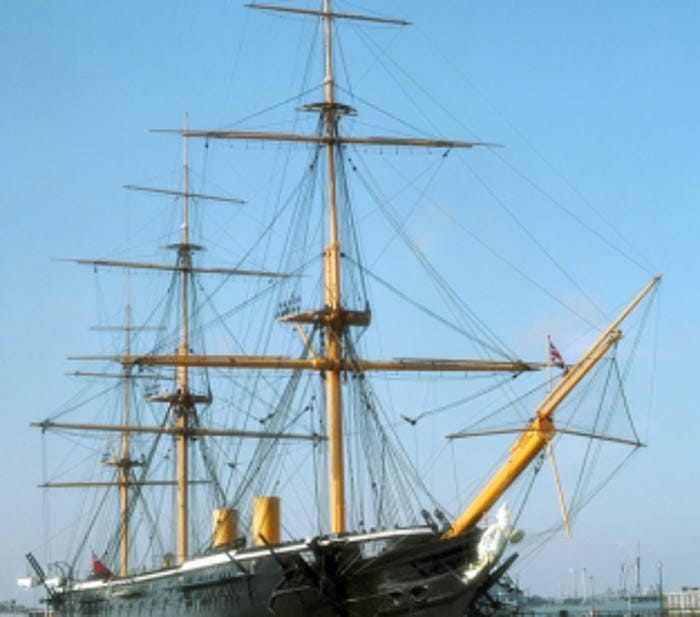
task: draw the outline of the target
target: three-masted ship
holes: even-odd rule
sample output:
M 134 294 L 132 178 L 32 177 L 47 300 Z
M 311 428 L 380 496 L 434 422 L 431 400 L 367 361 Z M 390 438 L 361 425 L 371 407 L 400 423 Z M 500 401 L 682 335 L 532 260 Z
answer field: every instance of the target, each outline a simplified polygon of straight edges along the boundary
M 112 569 L 96 558 L 91 577 L 81 581 L 70 569 L 51 582 L 33 556 L 29 556 L 37 579 L 46 586 L 48 606 L 55 616 L 141 615 L 250 617 L 270 614 L 282 616 L 393 615 L 456 617 L 472 611 L 510 566 L 515 556 L 504 558 L 505 547 L 519 537 L 503 508 L 492 524 L 483 522 L 508 488 L 557 435 L 553 414 L 561 403 L 621 337 L 620 325 L 659 280 L 650 282 L 574 364 L 553 384 L 512 446 L 505 461 L 460 516 L 452 520 L 423 511 L 421 524 L 354 529 L 348 522 L 346 419 L 347 381 L 362 385 L 372 373 L 505 373 L 515 375 L 544 368 L 542 363 L 517 360 L 410 358 L 383 360 L 363 358 L 358 351 L 356 332 L 370 327 L 372 316 L 369 304 L 358 306 L 345 296 L 344 262 L 348 236 L 339 202 L 346 176 L 340 171 L 347 146 L 451 150 L 489 146 L 483 143 L 436 138 L 360 137 L 344 133 L 340 124 L 356 110 L 338 99 L 334 74 L 333 23 L 344 19 L 403 25 L 399 20 L 335 12 L 328 0 L 317 10 L 261 5 L 251 6 L 319 19 L 323 29 L 323 99 L 306 103 L 304 110 L 319 117 L 316 133 L 277 133 L 225 130 L 176 130 L 186 144 L 182 190 L 135 186 L 130 188 L 177 196 L 183 202 L 179 241 L 168 246 L 177 255 L 172 265 L 109 260 L 77 260 L 94 266 L 168 271 L 178 280 L 178 340 L 172 353 L 140 354 L 132 350 L 131 335 L 139 328 L 132 324 L 129 310 L 122 330 L 126 336 L 125 352 L 111 359 L 122 368 L 127 390 L 121 424 L 105 425 L 46 420 L 37 424 L 44 430 L 92 431 L 119 435 L 119 448 L 105 462 L 115 470 L 114 481 L 95 485 L 117 488 L 119 496 L 118 567 Z M 276 281 L 294 280 L 298 273 L 197 266 L 195 255 L 202 248 L 190 239 L 189 200 L 228 199 L 191 192 L 188 179 L 187 143 L 194 139 L 303 144 L 313 150 L 313 164 L 324 171 L 324 240 L 318 306 L 303 311 L 298 300 L 286 306 L 276 320 L 299 333 L 299 354 L 209 355 L 193 352 L 190 327 L 193 281 L 200 273 L 258 277 Z M 190 494 L 197 481 L 191 474 L 191 448 L 193 441 L 231 438 L 259 441 L 258 464 L 264 465 L 268 444 L 303 442 L 326 450 L 328 528 L 297 541 L 283 539 L 280 501 L 276 495 L 239 491 L 234 501 L 222 490 L 208 546 L 192 550 Z M 257 432 L 229 426 L 214 428 L 201 425 L 198 407 L 211 403 L 212 393 L 193 386 L 192 372 L 207 368 L 238 372 L 289 372 L 289 389 L 304 375 L 313 375 L 321 390 L 323 433 L 291 431 L 287 422 L 270 423 Z M 165 555 L 159 567 L 136 571 L 130 563 L 133 511 L 143 492 L 156 485 L 175 488 L 176 554 Z M 152 368 L 171 369 L 165 390 L 149 398 L 167 409 L 160 424 L 134 423 L 130 413 L 128 384 Z M 173 438 L 176 478 L 164 480 L 149 478 L 147 460 L 132 457 L 131 439 L 136 435 Z M 251 507 L 251 531 L 241 534 L 239 507 Z M 367 415 L 371 413 L 371 395 L 361 389 Z M 286 388 L 274 411 L 291 403 Z M 239 496 L 250 497 L 249 504 L 241 505 Z M 374 477 L 376 491 L 383 479 Z

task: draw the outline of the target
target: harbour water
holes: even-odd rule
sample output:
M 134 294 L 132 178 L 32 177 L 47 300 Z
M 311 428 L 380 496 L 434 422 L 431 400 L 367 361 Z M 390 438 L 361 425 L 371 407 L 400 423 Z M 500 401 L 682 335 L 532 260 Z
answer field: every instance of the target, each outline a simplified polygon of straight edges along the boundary
M 529 605 L 521 609 L 518 614 L 536 617 L 660 617 L 668 611 L 662 610 L 660 598 L 654 596 L 642 599 L 635 599 L 596 597 L 585 601 L 569 602 L 563 601 L 559 602 L 555 601 Z

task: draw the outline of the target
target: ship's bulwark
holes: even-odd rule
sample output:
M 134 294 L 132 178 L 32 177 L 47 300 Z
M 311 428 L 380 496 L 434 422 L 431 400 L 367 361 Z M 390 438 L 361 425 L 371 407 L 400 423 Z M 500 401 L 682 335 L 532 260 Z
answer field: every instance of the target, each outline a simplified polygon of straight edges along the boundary
M 469 580 L 464 575 L 467 565 L 476 559 L 476 547 L 481 534 L 478 530 L 447 542 L 429 531 L 415 529 L 411 534 L 398 533 L 387 540 L 366 533 L 362 542 L 354 542 L 352 536 L 332 541 L 316 539 L 304 543 L 262 550 L 252 549 L 235 552 L 221 552 L 187 562 L 180 567 L 123 579 L 78 583 L 57 591 L 51 602 L 56 615 L 63 617 L 104 616 L 137 617 L 156 616 L 257 617 L 271 615 L 285 617 L 411 615 L 423 617 L 461 617 L 478 594 L 488 572 Z

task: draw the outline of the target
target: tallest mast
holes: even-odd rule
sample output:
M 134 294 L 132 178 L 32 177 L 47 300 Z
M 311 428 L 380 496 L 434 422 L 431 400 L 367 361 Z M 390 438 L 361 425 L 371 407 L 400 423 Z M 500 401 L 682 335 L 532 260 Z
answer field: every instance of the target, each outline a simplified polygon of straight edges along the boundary
M 330 0 L 323 0 L 323 11 L 325 56 L 325 73 L 324 82 L 325 102 L 323 109 L 326 142 L 327 194 L 329 213 L 329 242 L 325 250 L 324 262 L 325 266 L 325 289 L 324 300 L 327 313 L 325 336 L 327 358 L 338 367 L 342 356 L 341 343 L 344 330 L 342 315 L 340 273 L 340 244 L 338 232 L 337 200 L 335 158 L 336 154 L 337 122 L 332 65 L 332 22 Z M 345 501 L 342 414 L 342 396 L 339 368 L 325 371 L 327 416 L 329 447 L 330 509 L 331 533 L 339 533 L 345 531 Z
M 329 471 L 330 533 L 341 533 L 346 530 L 345 507 L 343 421 L 341 370 L 388 370 L 411 371 L 418 370 L 513 371 L 532 370 L 531 366 L 521 362 L 496 363 L 478 360 L 441 361 L 434 359 L 386 362 L 371 362 L 353 359 L 351 365 L 343 355 L 343 341 L 349 327 L 366 327 L 372 318 L 368 309 L 357 311 L 343 307 L 340 260 L 341 256 L 336 178 L 337 154 L 343 144 L 361 144 L 369 147 L 382 146 L 421 148 L 468 148 L 491 145 L 486 143 L 445 139 L 384 136 L 352 136 L 339 134 L 338 125 L 342 115 L 354 113 L 352 107 L 336 101 L 333 68 L 332 25 L 337 19 L 408 26 L 403 20 L 332 11 L 331 0 L 323 0 L 320 10 L 263 4 L 248 4 L 250 8 L 321 18 L 324 31 L 324 97 L 322 102 L 306 104 L 302 109 L 320 113 L 320 131 L 312 134 L 278 133 L 232 130 L 160 130 L 156 132 L 176 133 L 184 136 L 213 139 L 269 141 L 284 143 L 310 143 L 325 148 L 328 215 L 328 236 L 323 258 L 323 306 L 321 310 L 287 315 L 280 319 L 287 322 L 312 324 L 323 328 L 325 351 L 312 359 L 284 358 L 267 356 L 213 357 L 194 356 L 183 349 L 176 356 L 139 358 L 139 362 L 152 366 L 218 366 L 271 369 L 286 368 L 319 371 L 324 381 L 326 398 Z
M 189 468 L 189 422 L 192 411 L 192 400 L 189 389 L 189 375 L 187 366 L 179 366 L 177 370 L 175 404 L 175 425 L 178 430 L 177 445 L 176 481 L 177 485 L 177 555 L 178 563 L 182 563 L 188 556 Z M 177 352 L 179 357 L 186 357 L 189 353 L 189 277 L 192 269 L 191 246 L 189 242 L 188 159 L 188 140 L 185 135 L 183 149 L 183 221 L 181 231 L 181 241 L 178 247 L 178 263 L 181 269 L 181 295 L 180 341 Z M 185 131 L 188 127 L 188 118 L 185 114 Z

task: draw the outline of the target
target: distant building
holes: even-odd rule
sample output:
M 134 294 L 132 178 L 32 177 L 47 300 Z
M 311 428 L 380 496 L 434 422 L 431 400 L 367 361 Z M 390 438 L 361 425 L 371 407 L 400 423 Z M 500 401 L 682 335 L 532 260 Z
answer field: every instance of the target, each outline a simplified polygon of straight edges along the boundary
M 665 592 L 663 601 L 664 608 L 670 617 L 700 617 L 700 587 L 683 587 L 679 592 Z
M 44 617 L 46 614 L 46 608 L 29 608 L 18 604 L 13 600 L 4 602 L 0 602 L 0 617 Z

